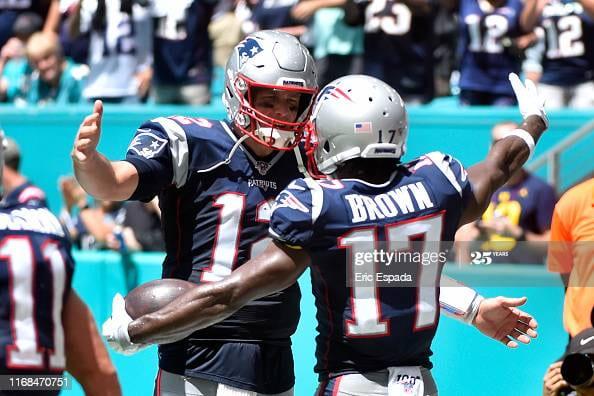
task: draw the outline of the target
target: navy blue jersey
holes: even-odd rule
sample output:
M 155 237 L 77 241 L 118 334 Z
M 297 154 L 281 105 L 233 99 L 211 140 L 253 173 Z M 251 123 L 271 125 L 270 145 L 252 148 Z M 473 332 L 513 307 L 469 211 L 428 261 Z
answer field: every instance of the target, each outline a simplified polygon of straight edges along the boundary
M 14 206 L 20 204 L 25 204 L 32 206 L 47 207 L 46 195 L 40 188 L 27 181 L 11 191 L 3 197 L 2 202 L 5 206 Z
M 167 254 L 163 266 L 163 277 L 184 279 L 197 283 L 216 281 L 228 275 L 236 268 L 263 250 L 269 241 L 267 233 L 271 204 L 278 193 L 299 175 L 295 152 L 274 152 L 270 157 L 256 159 L 242 144 L 237 147 L 228 164 L 214 167 L 229 157 L 237 139 L 226 122 L 182 117 L 156 118 L 142 125 L 138 130 L 128 150 L 127 158 L 137 169 L 140 177 L 138 187 L 131 199 L 148 200 L 158 193 L 161 208 Z M 296 284 L 286 290 L 252 302 L 222 322 L 192 334 L 189 340 L 228 340 L 288 344 L 298 324 L 300 291 Z M 161 345 L 161 360 L 167 360 L 166 350 L 182 351 L 171 358 L 185 358 L 186 350 L 182 343 Z
M 423 12 L 412 10 L 404 1 L 388 0 L 372 0 L 372 1 L 357 2 L 366 6 L 365 12 L 364 39 L 365 50 L 364 57 L 364 72 L 388 83 L 402 95 L 421 95 L 427 102 L 434 97 L 434 62 L 433 51 L 435 43 L 434 24 L 437 8 L 437 3 L 433 3 Z
M 451 157 L 438 152 L 433 152 L 397 169 L 389 181 L 381 185 L 374 185 L 355 179 L 320 181 L 299 178 L 277 197 L 270 224 L 270 235 L 286 244 L 305 247 L 311 256 L 312 268 L 312 287 L 317 307 L 318 331 L 315 369 L 323 380 L 329 373 L 366 372 L 397 366 L 421 365 L 429 367 L 430 346 L 436 330 L 439 316 L 439 293 L 437 285 L 445 255 L 429 266 L 419 262 L 393 261 L 410 275 L 415 273 L 406 287 L 377 287 L 374 274 L 381 274 L 381 268 L 375 260 L 363 263 L 364 254 L 384 245 L 389 251 L 406 253 L 412 248 L 411 241 L 417 241 L 417 257 L 426 256 L 428 243 L 433 241 L 433 245 L 452 240 L 471 190 L 465 171 L 459 162 Z M 374 280 L 366 287 L 358 287 L 352 276 L 365 267 Z M 417 287 L 420 280 L 425 287 Z
M 186 0 L 186 8 L 173 6 L 165 0 L 158 0 L 155 12 L 154 23 L 154 39 L 153 43 L 154 59 L 154 78 L 157 84 L 202 84 L 210 82 L 212 71 L 212 45 L 207 28 L 213 13 L 215 2 L 202 0 Z
M 74 263 L 70 253 L 70 244 L 58 219 L 46 208 L 24 205 L 0 208 L 0 374 L 36 373 L 40 374 L 61 373 L 65 367 L 65 339 L 62 321 L 62 309 L 71 288 Z
M 523 6 L 522 0 L 508 0 L 504 6 L 487 11 L 480 8 L 478 0 L 460 0 L 460 14 L 459 19 L 460 33 L 459 50 L 461 54 L 460 77 L 460 89 L 514 95 L 508 80 L 509 72 L 520 73 L 521 59 L 508 50 L 510 40 L 522 34 L 520 27 L 519 19 Z
M 489 222 L 495 218 L 506 217 L 510 224 L 521 227 L 525 231 L 541 235 L 550 229 L 554 209 L 556 201 L 556 194 L 554 188 L 538 177 L 527 172 L 525 178 L 514 185 L 506 185 L 498 189 L 493 195 L 489 206 L 482 216 L 482 220 Z M 488 241 L 480 247 L 484 250 L 493 250 L 510 251 L 509 255 L 504 255 L 493 257 L 493 262 L 514 263 L 543 263 L 546 253 L 541 249 L 530 249 L 530 244 L 517 248 L 516 239 L 505 235 L 491 234 Z
M 542 59 L 543 72 L 540 82 L 551 85 L 566 86 L 571 86 L 593 80 L 593 74 L 594 44 L 592 38 L 594 34 L 594 22 L 584 10 L 582 5 L 578 1 L 564 0 L 550 0 L 544 8 L 540 24 L 541 28 L 539 34 L 544 41 L 545 50 Z

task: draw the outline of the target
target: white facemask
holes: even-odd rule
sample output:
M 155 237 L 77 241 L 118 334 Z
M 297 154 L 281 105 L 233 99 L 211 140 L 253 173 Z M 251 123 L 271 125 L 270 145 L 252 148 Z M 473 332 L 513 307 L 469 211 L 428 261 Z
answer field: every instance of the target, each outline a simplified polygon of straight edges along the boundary
M 259 127 L 257 131 L 258 136 L 263 140 L 267 142 L 276 148 L 284 148 L 290 146 L 294 141 L 295 136 L 294 132 L 290 131 L 282 130 L 276 128 L 264 127 Z

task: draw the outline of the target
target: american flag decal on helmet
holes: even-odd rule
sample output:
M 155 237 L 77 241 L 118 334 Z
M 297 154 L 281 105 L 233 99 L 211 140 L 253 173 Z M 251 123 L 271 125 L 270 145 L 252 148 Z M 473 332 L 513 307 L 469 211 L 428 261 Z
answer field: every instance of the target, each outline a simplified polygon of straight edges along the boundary
M 358 123 L 354 123 L 354 133 L 371 133 L 372 131 L 372 122 L 356 122 Z

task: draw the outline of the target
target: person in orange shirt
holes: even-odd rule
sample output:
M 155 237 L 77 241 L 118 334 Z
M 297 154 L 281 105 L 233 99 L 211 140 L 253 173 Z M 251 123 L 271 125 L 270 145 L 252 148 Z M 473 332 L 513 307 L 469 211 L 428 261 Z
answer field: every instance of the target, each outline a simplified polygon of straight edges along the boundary
M 560 273 L 567 288 L 564 305 L 564 326 L 571 337 L 585 329 L 593 326 L 591 315 L 594 307 L 594 243 L 594 190 L 594 177 L 567 191 L 561 198 L 555 207 L 551 228 L 551 240 L 548 250 L 548 269 L 553 272 Z

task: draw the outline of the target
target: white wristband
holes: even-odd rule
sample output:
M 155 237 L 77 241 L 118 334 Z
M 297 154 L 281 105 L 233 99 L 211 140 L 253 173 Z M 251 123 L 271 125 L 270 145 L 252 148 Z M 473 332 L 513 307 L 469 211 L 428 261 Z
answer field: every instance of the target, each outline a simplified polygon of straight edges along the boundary
M 507 132 L 503 134 L 503 138 L 506 138 L 510 136 L 514 136 L 518 137 L 524 141 L 528 147 L 530 151 L 530 155 L 531 157 L 534 150 L 535 144 L 534 138 L 526 131 L 522 129 L 515 129 L 515 130 Z
M 475 290 L 457 281 L 447 277 L 442 277 L 440 289 L 440 293 L 439 302 L 443 313 L 465 323 L 471 324 L 478 311 L 478 306 L 482 298 Z
M 480 306 L 480 305 L 484 299 L 480 294 L 477 294 L 473 300 L 471 306 L 471 308 L 469 312 L 463 319 L 464 322 L 470 325 L 473 325 L 474 320 L 476 317 L 478 313 Z

